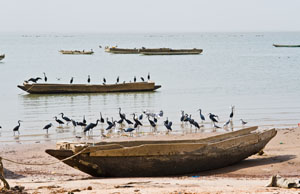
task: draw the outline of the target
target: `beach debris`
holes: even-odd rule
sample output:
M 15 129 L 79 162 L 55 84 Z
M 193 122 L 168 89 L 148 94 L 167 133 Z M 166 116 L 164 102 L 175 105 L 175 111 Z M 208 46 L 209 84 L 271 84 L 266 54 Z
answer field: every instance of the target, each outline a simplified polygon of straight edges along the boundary
M 0 179 L 3 183 L 4 185 L 4 189 L 9 190 L 10 188 L 10 187 L 8 183 L 4 177 L 4 169 L 2 161 L 2 159 L 0 156 Z
M 300 188 L 300 179 L 295 179 L 289 178 L 289 179 L 281 177 L 280 175 L 274 175 L 269 179 L 269 183 L 265 186 L 268 187 L 272 187 L 289 188 Z

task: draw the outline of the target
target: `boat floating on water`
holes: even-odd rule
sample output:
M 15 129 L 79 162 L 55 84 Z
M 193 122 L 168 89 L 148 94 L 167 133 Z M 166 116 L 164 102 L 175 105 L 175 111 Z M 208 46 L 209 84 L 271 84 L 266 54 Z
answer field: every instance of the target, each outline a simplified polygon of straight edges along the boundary
M 136 48 L 132 49 L 126 48 L 108 47 L 105 47 L 105 51 L 110 53 L 119 54 L 133 54 L 152 55 L 187 55 L 200 54 L 204 51 L 201 49 L 195 49 L 197 48 L 191 49 L 180 49 L 162 48 L 147 48 L 143 47 L 138 49 Z
M 89 51 L 81 50 L 83 51 L 77 50 L 60 50 L 59 52 L 63 54 L 78 55 L 90 55 L 94 53 L 92 49 Z
M 285 45 L 273 44 L 274 47 L 300 47 L 300 45 Z
M 131 83 L 109 84 L 104 84 L 106 85 L 100 84 L 61 84 L 39 83 L 35 83 L 29 84 L 28 82 L 24 82 L 23 85 L 18 85 L 19 88 L 29 93 L 34 94 L 51 94 L 74 93 L 99 93 L 122 92 L 136 92 L 153 91 L 161 87 L 161 85 L 157 85 L 156 86 L 154 82 L 137 82 Z
M 148 177 L 161 176 L 180 175 L 215 169 L 234 164 L 262 150 L 271 139 L 276 135 L 277 131 L 273 129 L 261 132 L 257 131 L 257 127 L 250 127 L 232 132 L 200 139 L 178 140 L 157 140 L 106 142 L 101 142 L 94 144 L 85 144 L 65 142 L 57 143 L 57 149 L 50 149 L 44 150 L 50 155 L 60 160 L 71 157 L 72 158 L 62 161 L 66 164 L 92 176 L 99 177 Z M 72 157 L 75 153 L 76 156 Z
M 5 58 L 5 54 L 1 55 L 0 56 L 0 61 Z

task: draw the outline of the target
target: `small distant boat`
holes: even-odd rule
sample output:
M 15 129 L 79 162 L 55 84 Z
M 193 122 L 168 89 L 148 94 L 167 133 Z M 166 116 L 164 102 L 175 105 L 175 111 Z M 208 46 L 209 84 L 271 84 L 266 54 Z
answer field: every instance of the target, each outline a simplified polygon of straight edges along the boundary
M 201 49 L 195 49 L 197 48 L 191 49 L 178 49 L 164 48 L 161 48 L 157 49 L 145 49 L 140 51 L 141 54 L 146 55 L 191 55 L 200 54 L 204 51 Z
M 29 93 L 34 94 L 52 94 L 75 93 L 100 93 L 123 92 L 136 92 L 153 91 L 161 87 L 161 85 L 157 85 L 156 86 L 154 82 L 137 82 L 131 83 L 109 84 L 104 84 L 106 85 L 100 84 L 62 84 L 34 83 L 30 84 L 24 81 L 23 85 L 18 85 L 19 88 Z
M 156 140 L 118 141 L 114 142 L 104 141 L 94 144 L 85 144 L 65 142 L 57 143 L 57 149 L 50 149 L 44 150 L 50 155 L 60 160 L 71 158 L 62 162 L 72 167 L 96 177 L 151 177 L 162 176 L 181 175 L 220 168 L 234 164 L 262 150 L 271 139 L 278 133 L 274 128 L 266 131 L 256 131 L 257 127 L 251 127 L 207 138 L 195 139 L 160 140 Z M 74 157 L 71 157 L 75 154 L 79 154 Z
M 0 61 L 5 58 L 5 54 L 1 55 L 0 56 Z
M 283 45 L 277 44 L 273 44 L 274 47 L 300 47 L 300 45 Z
M 81 50 L 83 51 L 77 50 L 61 50 L 58 52 L 61 52 L 63 54 L 78 55 L 90 55 L 94 53 L 92 49 L 89 51 Z
M 185 55 L 200 54 L 204 51 L 201 49 L 195 49 L 197 48 L 191 49 L 180 49 L 162 48 L 144 48 L 146 47 L 130 49 L 126 48 L 109 47 L 105 47 L 105 52 L 107 52 L 117 54 L 134 54 L 153 55 Z

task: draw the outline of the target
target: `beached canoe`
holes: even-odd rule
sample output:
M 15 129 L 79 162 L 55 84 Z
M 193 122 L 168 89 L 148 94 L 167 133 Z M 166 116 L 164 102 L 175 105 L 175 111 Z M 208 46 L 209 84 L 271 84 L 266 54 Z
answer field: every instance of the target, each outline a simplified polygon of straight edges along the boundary
M 107 52 L 115 54 L 139 54 L 139 49 L 134 48 L 134 49 L 123 48 L 111 47 L 106 47 L 105 50 L 105 52 Z
M 250 127 L 216 136 L 200 139 L 185 140 L 143 141 L 101 142 L 87 148 L 88 144 L 64 143 L 57 143 L 57 149 L 47 149 L 45 152 L 60 160 L 67 158 L 81 151 L 77 156 L 63 162 L 68 165 L 81 171 L 96 177 L 135 177 L 179 175 L 193 173 L 219 168 L 234 164 L 262 150 L 269 141 L 276 135 L 277 131 L 273 129 L 262 132 L 255 131 L 258 127 Z
M 193 55 L 200 54 L 204 51 L 201 49 L 195 49 L 197 48 L 191 49 L 174 49 L 166 48 L 163 48 L 159 49 L 145 49 L 140 51 L 141 54 L 144 55 Z
M 300 47 L 300 45 L 285 45 L 273 44 L 274 47 Z
M 155 83 L 153 82 L 139 82 L 131 83 L 109 84 L 105 84 L 107 85 L 99 84 L 62 84 L 34 83 L 30 84 L 24 81 L 23 85 L 18 85 L 19 88 L 29 93 L 34 94 L 49 94 L 72 93 L 98 93 L 121 92 L 134 92 L 153 91 L 161 87 L 160 85 L 155 85 Z
M 63 54 L 78 55 L 90 55 L 94 53 L 93 50 L 89 51 L 86 51 L 82 50 L 84 51 L 74 50 L 60 50 L 59 52 Z
M 5 58 L 5 54 L 1 55 L 0 56 L 0 61 Z

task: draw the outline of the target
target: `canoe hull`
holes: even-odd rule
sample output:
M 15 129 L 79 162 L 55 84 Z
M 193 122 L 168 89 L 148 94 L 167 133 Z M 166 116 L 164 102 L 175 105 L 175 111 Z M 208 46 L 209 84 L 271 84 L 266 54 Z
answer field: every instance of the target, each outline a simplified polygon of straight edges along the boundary
M 276 131 L 274 130 L 267 135 L 253 137 L 249 138 L 251 143 L 244 142 L 248 139 L 246 136 L 240 140 L 237 146 L 235 140 L 218 142 L 211 145 L 204 146 L 190 153 L 162 155 L 136 156 L 90 156 L 89 153 L 84 153 L 64 162 L 68 165 L 96 177 L 149 177 L 162 176 L 179 175 L 209 170 L 223 167 L 234 164 L 262 150 L 269 141 L 276 135 Z M 72 150 L 46 150 L 47 153 L 59 159 L 63 159 L 74 154 Z M 253 142 L 257 137 L 257 141 Z
M 137 82 L 135 83 L 115 84 L 105 85 L 101 85 L 79 84 L 30 84 L 18 85 L 19 88 L 29 93 L 34 94 L 53 94 L 74 93 L 100 93 L 121 92 L 134 92 L 153 91 L 161 87 L 160 85 L 155 85 L 155 83 L 151 82 L 152 83 L 146 82 Z
M 274 47 L 290 47 L 291 48 L 296 47 L 300 47 L 300 45 L 283 45 L 273 44 Z

